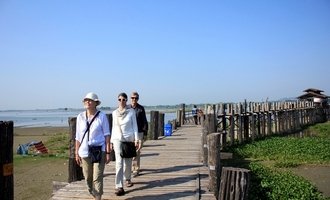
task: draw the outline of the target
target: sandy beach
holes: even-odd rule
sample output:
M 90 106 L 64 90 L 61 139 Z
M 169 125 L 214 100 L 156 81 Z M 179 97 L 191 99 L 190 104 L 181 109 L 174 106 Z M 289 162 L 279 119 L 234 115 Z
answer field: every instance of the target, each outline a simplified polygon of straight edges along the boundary
M 65 133 L 69 134 L 69 127 L 43 127 L 23 128 L 14 128 L 14 145 L 13 143 L 15 161 L 14 162 L 14 200 L 34 200 L 41 199 L 39 200 L 50 199 L 53 188 L 53 181 L 67 182 L 68 178 L 68 158 L 57 158 L 53 156 L 46 157 L 34 156 L 30 155 L 21 157 L 15 153 L 19 144 L 24 144 L 33 141 L 41 141 L 46 142 L 50 138 L 56 134 Z

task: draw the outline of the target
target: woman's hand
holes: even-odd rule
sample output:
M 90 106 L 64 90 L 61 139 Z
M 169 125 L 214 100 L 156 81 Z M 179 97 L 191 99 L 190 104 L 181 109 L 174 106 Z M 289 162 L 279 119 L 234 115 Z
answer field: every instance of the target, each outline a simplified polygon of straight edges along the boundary
M 135 143 L 136 150 L 139 151 L 141 148 L 142 143 L 141 140 L 136 140 Z
M 106 163 L 105 161 L 106 164 L 110 163 L 111 159 L 110 161 L 110 153 L 106 153 Z

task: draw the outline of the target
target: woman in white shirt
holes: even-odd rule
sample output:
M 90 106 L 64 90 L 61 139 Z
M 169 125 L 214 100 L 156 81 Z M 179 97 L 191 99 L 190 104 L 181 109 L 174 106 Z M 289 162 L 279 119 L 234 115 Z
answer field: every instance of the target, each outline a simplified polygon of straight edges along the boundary
M 138 148 L 139 147 L 138 140 L 138 130 L 136 118 L 135 111 L 127 105 L 127 93 L 120 93 L 118 96 L 118 108 L 112 112 L 113 120 L 111 135 L 111 142 L 115 152 L 116 164 L 115 190 L 115 194 L 118 196 L 125 195 L 124 186 L 124 181 L 127 188 L 133 186 L 131 180 L 131 176 L 132 158 L 122 158 L 120 154 L 121 152 L 121 146 L 122 142 L 135 142 L 135 146 Z

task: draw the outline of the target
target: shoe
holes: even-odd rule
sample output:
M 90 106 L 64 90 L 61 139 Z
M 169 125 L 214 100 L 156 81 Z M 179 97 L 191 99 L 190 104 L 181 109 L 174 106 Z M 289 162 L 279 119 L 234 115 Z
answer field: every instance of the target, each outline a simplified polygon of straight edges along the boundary
M 139 176 L 139 171 L 133 171 L 132 175 L 134 176 L 132 177 L 136 177 Z
M 119 188 L 115 189 L 115 192 L 116 196 L 121 196 L 125 194 L 125 192 L 123 188 Z
M 132 187 L 133 185 L 133 183 L 129 180 L 127 180 L 126 183 L 126 187 Z

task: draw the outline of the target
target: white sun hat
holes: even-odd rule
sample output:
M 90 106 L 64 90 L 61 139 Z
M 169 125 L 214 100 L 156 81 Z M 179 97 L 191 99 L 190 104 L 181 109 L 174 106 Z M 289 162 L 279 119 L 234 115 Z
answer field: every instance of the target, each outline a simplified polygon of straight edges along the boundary
M 87 93 L 83 100 L 84 101 L 86 99 L 90 99 L 96 102 L 98 106 L 99 105 L 101 104 L 101 102 L 98 98 L 98 97 L 95 93 L 91 92 Z

